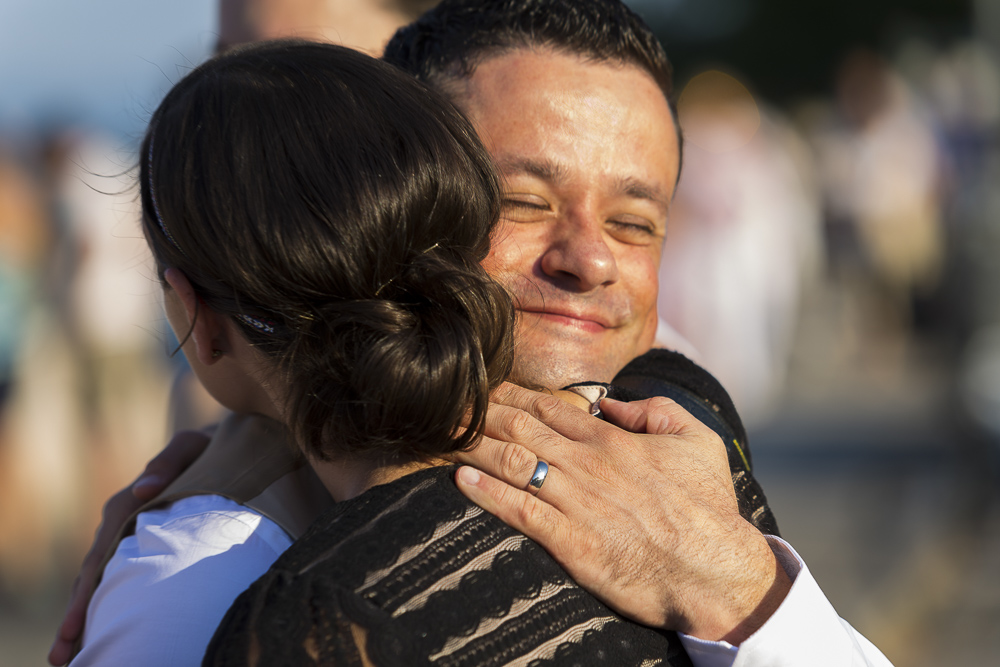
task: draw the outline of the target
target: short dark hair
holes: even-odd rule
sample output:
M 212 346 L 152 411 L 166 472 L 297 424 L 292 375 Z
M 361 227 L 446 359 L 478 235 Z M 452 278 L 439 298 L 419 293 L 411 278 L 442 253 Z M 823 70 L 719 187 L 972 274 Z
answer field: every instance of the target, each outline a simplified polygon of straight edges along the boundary
M 660 43 L 642 19 L 618 0 L 444 0 L 413 23 L 398 30 L 386 46 L 383 59 L 436 86 L 440 86 L 443 79 L 470 76 L 478 64 L 489 58 L 517 48 L 547 47 L 597 61 L 610 61 L 634 65 L 650 74 L 671 104 L 673 93 L 672 67 Z
M 489 394 L 511 371 L 514 311 L 508 294 L 481 269 L 500 210 L 499 177 L 471 126 L 452 104 L 399 70 L 355 51 L 333 45 L 288 40 L 241 47 L 206 62 L 177 83 L 154 113 L 143 144 L 140 177 L 144 232 L 162 274 L 168 266 L 184 271 L 204 305 L 238 322 L 245 337 L 275 363 L 289 389 L 286 408 L 291 431 L 307 453 L 322 459 L 345 455 L 385 459 L 434 456 L 473 444 L 484 419 Z M 471 408 L 471 430 L 460 428 Z

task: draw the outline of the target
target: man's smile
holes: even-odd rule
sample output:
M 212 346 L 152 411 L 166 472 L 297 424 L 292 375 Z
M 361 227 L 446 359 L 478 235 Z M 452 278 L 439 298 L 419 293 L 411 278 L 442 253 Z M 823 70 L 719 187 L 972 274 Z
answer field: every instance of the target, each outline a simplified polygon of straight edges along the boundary
M 549 307 L 538 308 L 534 307 L 522 307 L 517 310 L 530 317 L 555 324 L 573 327 L 588 333 L 600 333 L 615 327 L 607 318 L 599 314 L 582 312 L 559 308 Z

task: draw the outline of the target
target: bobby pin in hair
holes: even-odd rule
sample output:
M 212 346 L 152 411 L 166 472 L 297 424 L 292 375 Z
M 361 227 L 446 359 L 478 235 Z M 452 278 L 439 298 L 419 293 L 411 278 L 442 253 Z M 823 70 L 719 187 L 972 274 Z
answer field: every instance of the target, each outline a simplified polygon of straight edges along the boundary
M 376 297 L 380 296 L 381 292 L 393 282 L 398 276 L 398 275 L 392 277 L 376 289 L 375 294 Z M 420 253 L 421 255 L 426 254 L 439 247 L 439 243 L 435 242 L 434 244 L 426 249 Z

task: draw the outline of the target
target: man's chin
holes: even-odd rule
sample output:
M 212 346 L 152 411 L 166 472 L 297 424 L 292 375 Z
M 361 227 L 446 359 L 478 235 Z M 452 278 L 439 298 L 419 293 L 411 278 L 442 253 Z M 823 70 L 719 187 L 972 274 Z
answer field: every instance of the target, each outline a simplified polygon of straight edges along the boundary
M 629 360 L 611 362 L 597 354 L 578 353 L 573 355 L 568 355 L 563 352 L 522 345 L 520 349 L 525 353 L 518 352 L 511 381 L 522 386 L 538 389 L 544 388 L 554 390 L 560 389 L 568 385 L 585 381 L 610 382 L 616 374 Z

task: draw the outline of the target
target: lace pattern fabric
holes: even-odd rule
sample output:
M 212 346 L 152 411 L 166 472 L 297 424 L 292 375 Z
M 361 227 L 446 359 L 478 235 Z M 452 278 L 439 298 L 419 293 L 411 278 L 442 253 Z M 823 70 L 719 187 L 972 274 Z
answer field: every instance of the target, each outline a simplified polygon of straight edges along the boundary
M 675 634 L 646 628 L 620 617 L 575 584 L 541 547 L 469 502 L 453 485 L 453 466 L 422 471 L 370 491 L 329 511 L 259 580 L 235 602 L 212 639 L 204 665 L 373 665 L 380 667 L 427 665 L 465 666 L 542 665 L 686 666 L 691 664 Z

